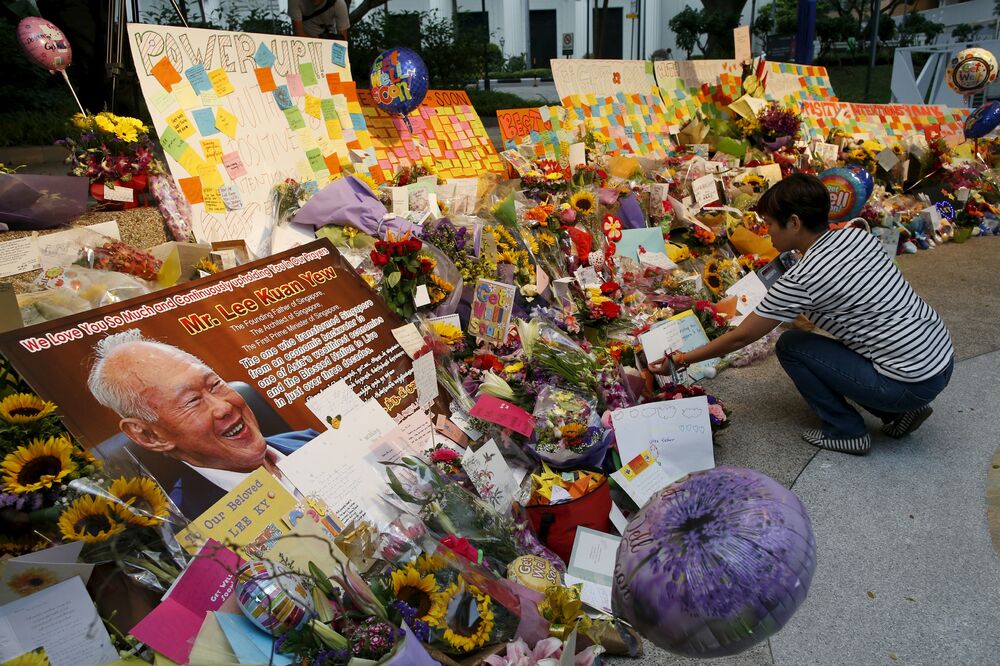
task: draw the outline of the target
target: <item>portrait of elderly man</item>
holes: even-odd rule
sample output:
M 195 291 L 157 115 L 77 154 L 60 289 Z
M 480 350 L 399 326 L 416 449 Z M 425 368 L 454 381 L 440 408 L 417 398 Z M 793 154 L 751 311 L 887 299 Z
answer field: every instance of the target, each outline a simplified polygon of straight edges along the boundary
M 309 429 L 264 437 L 256 416 L 242 396 L 199 358 L 174 346 L 145 338 L 139 330 L 128 330 L 108 336 L 97 343 L 88 381 L 90 392 L 100 404 L 112 410 L 120 417 L 119 428 L 127 438 L 147 451 L 168 456 L 182 463 L 180 476 L 168 491 L 173 501 L 187 517 L 196 517 L 258 468 L 263 467 L 280 479 L 277 462 L 317 436 L 319 432 Z

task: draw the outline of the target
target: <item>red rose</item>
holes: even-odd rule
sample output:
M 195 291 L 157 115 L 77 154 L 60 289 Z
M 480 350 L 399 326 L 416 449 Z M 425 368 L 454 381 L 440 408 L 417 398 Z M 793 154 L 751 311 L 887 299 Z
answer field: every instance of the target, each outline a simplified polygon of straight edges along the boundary
M 620 286 L 617 282 L 613 281 L 608 281 L 601 285 L 601 293 L 605 295 L 613 294 L 619 290 Z
M 438 449 L 433 450 L 430 457 L 432 462 L 441 463 L 452 463 L 460 458 L 460 454 L 449 448 L 443 447 Z
M 427 274 L 431 273 L 434 268 L 434 264 L 431 260 L 426 257 L 420 257 L 420 269 L 422 273 Z
M 613 319 L 619 316 L 621 309 L 619 305 L 611 301 L 600 303 L 600 310 L 603 316 L 609 319 Z
M 407 247 L 410 252 L 417 252 L 421 250 L 422 246 L 422 242 L 418 239 L 414 238 L 410 238 L 406 243 Z
M 387 265 L 389 261 L 389 256 L 373 250 L 370 255 L 374 265 L 377 267 L 381 267 Z
M 440 540 L 442 544 L 447 547 L 458 555 L 476 563 L 480 562 L 480 552 L 465 538 L 458 538 L 453 535 L 449 535 Z

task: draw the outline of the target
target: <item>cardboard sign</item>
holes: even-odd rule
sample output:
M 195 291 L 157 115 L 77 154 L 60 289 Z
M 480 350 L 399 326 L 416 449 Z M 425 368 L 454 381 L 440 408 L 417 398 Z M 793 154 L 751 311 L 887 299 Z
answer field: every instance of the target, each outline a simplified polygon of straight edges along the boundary
M 476 403 L 470 411 L 470 415 L 490 422 L 512 430 L 527 437 L 531 436 L 535 422 L 535 417 L 519 407 L 508 402 L 487 394 L 481 394 Z
M 509 141 L 518 142 L 530 136 L 532 132 L 539 133 L 553 129 L 551 120 L 543 120 L 539 108 L 521 108 L 519 109 L 509 109 L 497 110 L 497 119 L 501 136 L 505 144 Z
M 516 293 L 516 286 L 480 278 L 476 283 L 473 295 L 472 310 L 469 321 L 468 330 L 469 334 L 478 338 L 501 344 L 506 340 Z

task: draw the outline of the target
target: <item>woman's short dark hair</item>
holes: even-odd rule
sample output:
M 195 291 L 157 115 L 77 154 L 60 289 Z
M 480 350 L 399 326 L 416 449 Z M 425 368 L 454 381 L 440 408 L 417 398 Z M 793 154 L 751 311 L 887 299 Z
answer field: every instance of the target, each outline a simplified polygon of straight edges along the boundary
M 805 227 L 811 231 L 822 231 L 827 229 L 829 225 L 830 198 L 828 189 L 817 177 L 798 173 L 789 176 L 772 186 L 762 196 L 754 209 L 762 216 L 766 214 L 775 220 L 783 227 L 787 226 L 788 221 L 793 214 L 797 215 Z

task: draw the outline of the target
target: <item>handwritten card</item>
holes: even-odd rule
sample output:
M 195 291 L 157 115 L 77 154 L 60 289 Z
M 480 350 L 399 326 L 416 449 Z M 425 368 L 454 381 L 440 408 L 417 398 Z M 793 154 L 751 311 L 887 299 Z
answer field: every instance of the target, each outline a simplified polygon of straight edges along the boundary
M 317 79 L 314 66 L 312 62 L 299 63 L 299 74 L 301 78 L 301 83 L 306 86 L 313 86 L 317 84 Z
M 412 360 L 417 354 L 425 344 L 424 338 L 414 324 L 409 323 L 390 331 L 397 342 Z
M 395 463 L 401 461 L 404 456 L 423 456 L 425 451 L 434 447 L 434 427 L 426 412 L 422 411 L 416 411 L 401 422 L 398 426 L 378 440 L 370 445 L 377 460 L 382 463 Z
M 243 208 L 243 203 L 241 194 L 237 186 L 230 184 L 219 187 L 219 192 L 224 204 L 228 210 L 239 210 Z
M 469 412 L 471 416 L 482 419 L 509 429 L 528 437 L 532 434 L 535 423 L 535 417 L 519 407 L 501 399 L 484 393 L 479 396 L 476 403 Z
M 275 57 L 271 49 L 267 46 L 265 42 L 261 41 L 254 55 L 254 60 L 259 67 L 264 68 L 271 67 L 275 62 Z
M 514 285 L 479 278 L 476 283 L 473 295 L 472 307 L 468 327 L 469 334 L 480 339 L 500 344 L 506 340 L 517 289 Z
M 221 107 L 217 110 L 216 117 L 216 125 L 222 132 L 231 138 L 236 138 L 237 132 L 238 120 L 236 116 L 225 108 Z
M 272 94 L 280 110 L 285 110 L 292 107 L 292 103 L 290 91 L 287 85 L 280 85 L 272 93 Z
M 218 133 L 218 129 L 215 120 L 215 111 L 211 108 L 193 109 L 192 114 L 199 132 L 204 136 L 209 136 Z
M 616 536 L 580 526 L 577 529 L 567 569 L 567 573 L 577 578 L 606 586 L 612 586 L 617 552 L 621 539 Z
M 762 301 L 767 292 L 767 288 L 756 273 L 750 272 L 726 290 L 725 293 L 728 296 L 734 296 L 737 300 L 736 307 L 739 314 L 744 316 L 752 312 L 757 305 Z
M 179 110 L 167 117 L 167 123 L 177 134 L 182 139 L 186 139 L 194 134 L 195 129 L 184 110 Z
M 611 476 L 641 509 L 651 497 L 671 483 L 671 479 L 667 475 L 663 467 L 658 464 L 655 458 L 647 449 L 643 451 Z
M 303 80 L 301 76 L 297 74 L 290 74 L 286 76 L 286 83 L 288 91 L 291 97 L 303 97 L 305 94 L 305 90 L 303 84 Z
M 267 93 L 275 91 L 277 88 L 273 75 L 273 70 L 269 67 L 264 68 L 258 68 L 254 70 L 255 76 L 261 93 Z
M 341 380 L 329 386 L 317 394 L 306 400 L 306 407 L 329 429 L 339 429 L 350 413 L 359 408 L 363 407 L 364 403 L 356 393 L 345 380 Z
M 212 85 L 204 66 L 201 62 L 185 70 L 185 76 L 192 87 L 195 94 L 199 94 L 203 92 L 212 90 Z
M 502 513 L 508 510 L 518 491 L 518 485 L 511 470 L 494 440 L 490 440 L 477 450 L 467 449 L 462 457 L 462 466 L 481 498 L 495 510 Z
M 715 467 L 708 402 L 705 396 L 689 398 L 644 404 L 636 407 L 618 410 L 612 413 L 612 421 L 619 450 L 623 460 L 632 460 L 647 450 L 662 466 L 671 483 L 691 472 Z
M 823 142 L 816 142 L 813 149 L 814 153 L 823 164 L 829 166 L 835 164 L 839 156 L 839 149 L 837 145 Z
M 433 353 L 427 352 L 413 360 L 413 369 L 416 385 L 418 404 L 425 408 L 435 401 L 439 395 L 439 391 Z
M 331 62 L 338 67 L 346 67 L 347 47 L 341 42 L 334 42 L 331 46 Z
M 694 200 L 698 207 L 703 207 L 709 204 L 719 201 L 719 194 L 715 175 L 708 174 L 695 180 L 691 183 Z
M 223 157 L 223 149 L 220 139 L 204 139 L 200 141 L 205 160 L 209 163 L 217 165 L 222 163 Z
M 231 180 L 235 180 L 247 174 L 244 164 L 240 155 L 237 151 L 233 151 L 222 156 L 222 162 Z
M 220 98 L 233 93 L 235 89 L 229 78 L 225 69 L 220 67 L 209 72 L 208 76 L 214 91 Z
M 625 257 L 638 261 L 640 260 L 640 249 L 645 252 L 654 252 L 666 254 L 666 248 L 662 231 L 658 228 L 642 228 L 638 229 L 627 229 L 622 231 L 622 239 L 615 244 L 615 255 Z

